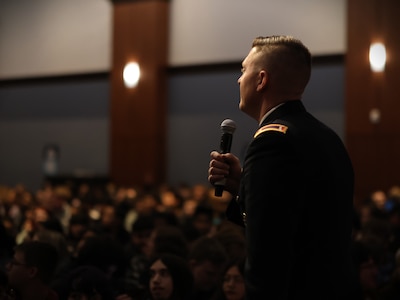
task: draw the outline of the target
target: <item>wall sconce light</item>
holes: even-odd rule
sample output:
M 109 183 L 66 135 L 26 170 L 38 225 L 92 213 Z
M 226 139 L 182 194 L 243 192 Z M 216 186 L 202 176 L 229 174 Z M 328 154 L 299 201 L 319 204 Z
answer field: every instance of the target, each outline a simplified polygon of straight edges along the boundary
M 386 52 L 384 44 L 380 43 L 374 43 L 370 45 L 369 58 L 371 69 L 372 71 L 376 72 L 380 72 L 384 70 L 385 69 L 386 57 Z
M 370 122 L 373 124 L 376 124 L 380 123 L 381 117 L 381 113 L 379 109 L 378 108 L 374 108 L 370 110 L 369 115 Z
M 126 64 L 123 71 L 123 77 L 124 83 L 127 88 L 133 88 L 137 86 L 140 76 L 140 71 L 139 64 L 135 62 L 131 62 L 131 63 Z

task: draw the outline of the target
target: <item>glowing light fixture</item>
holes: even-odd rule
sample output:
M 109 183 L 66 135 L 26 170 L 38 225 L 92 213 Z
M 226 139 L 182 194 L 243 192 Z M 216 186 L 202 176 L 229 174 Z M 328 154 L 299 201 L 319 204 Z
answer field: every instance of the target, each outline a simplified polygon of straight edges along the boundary
M 370 45 L 369 58 L 371 69 L 372 71 L 376 72 L 380 72 L 384 70 L 385 69 L 386 57 L 386 53 L 385 46 L 381 43 L 374 43 Z
M 133 62 L 126 64 L 123 71 L 123 77 L 124 83 L 127 88 L 133 88 L 137 86 L 140 76 L 140 69 L 138 63 L 134 62 Z

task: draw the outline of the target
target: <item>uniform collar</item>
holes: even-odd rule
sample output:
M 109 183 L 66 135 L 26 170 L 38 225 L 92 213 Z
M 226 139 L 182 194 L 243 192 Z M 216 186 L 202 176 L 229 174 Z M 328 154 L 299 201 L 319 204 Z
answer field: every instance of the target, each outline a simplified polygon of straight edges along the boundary
M 271 122 L 282 117 L 284 115 L 288 113 L 298 112 L 302 112 L 306 111 L 306 110 L 301 100 L 291 100 L 286 102 L 285 102 L 276 106 L 269 111 L 268 112 L 262 119 L 260 125 L 260 126 Z
M 259 123 L 259 126 L 261 126 L 266 118 L 274 111 L 279 107 L 285 104 L 285 102 L 281 103 L 272 108 L 264 115 Z

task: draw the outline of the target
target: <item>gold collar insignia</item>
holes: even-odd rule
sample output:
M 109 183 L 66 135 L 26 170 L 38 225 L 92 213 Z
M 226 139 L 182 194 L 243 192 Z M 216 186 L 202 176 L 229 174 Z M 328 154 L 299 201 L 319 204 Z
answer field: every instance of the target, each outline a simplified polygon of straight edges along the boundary
M 288 128 L 287 126 L 280 124 L 269 124 L 267 125 L 266 125 L 257 130 L 258 131 L 254 134 L 254 138 L 255 138 L 262 133 L 268 131 L 275 131 L 280 132 L 284 134 L 286 134 L 286 132 Z

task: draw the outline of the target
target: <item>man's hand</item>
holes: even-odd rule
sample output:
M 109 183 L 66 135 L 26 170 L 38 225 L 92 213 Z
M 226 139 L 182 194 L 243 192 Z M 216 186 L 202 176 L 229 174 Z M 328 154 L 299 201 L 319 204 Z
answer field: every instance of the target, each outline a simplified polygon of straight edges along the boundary
M 210 161 L 208 173 L 208 181 L 213 185 L 217 182 L 226 179 L 225 187 L 224 189 L 234 196 L 238 195 L 242 171 L 239 159 L 231 153 L 222 154 L 216 151 L 212 151 L 210 154 L 211 159 Z

